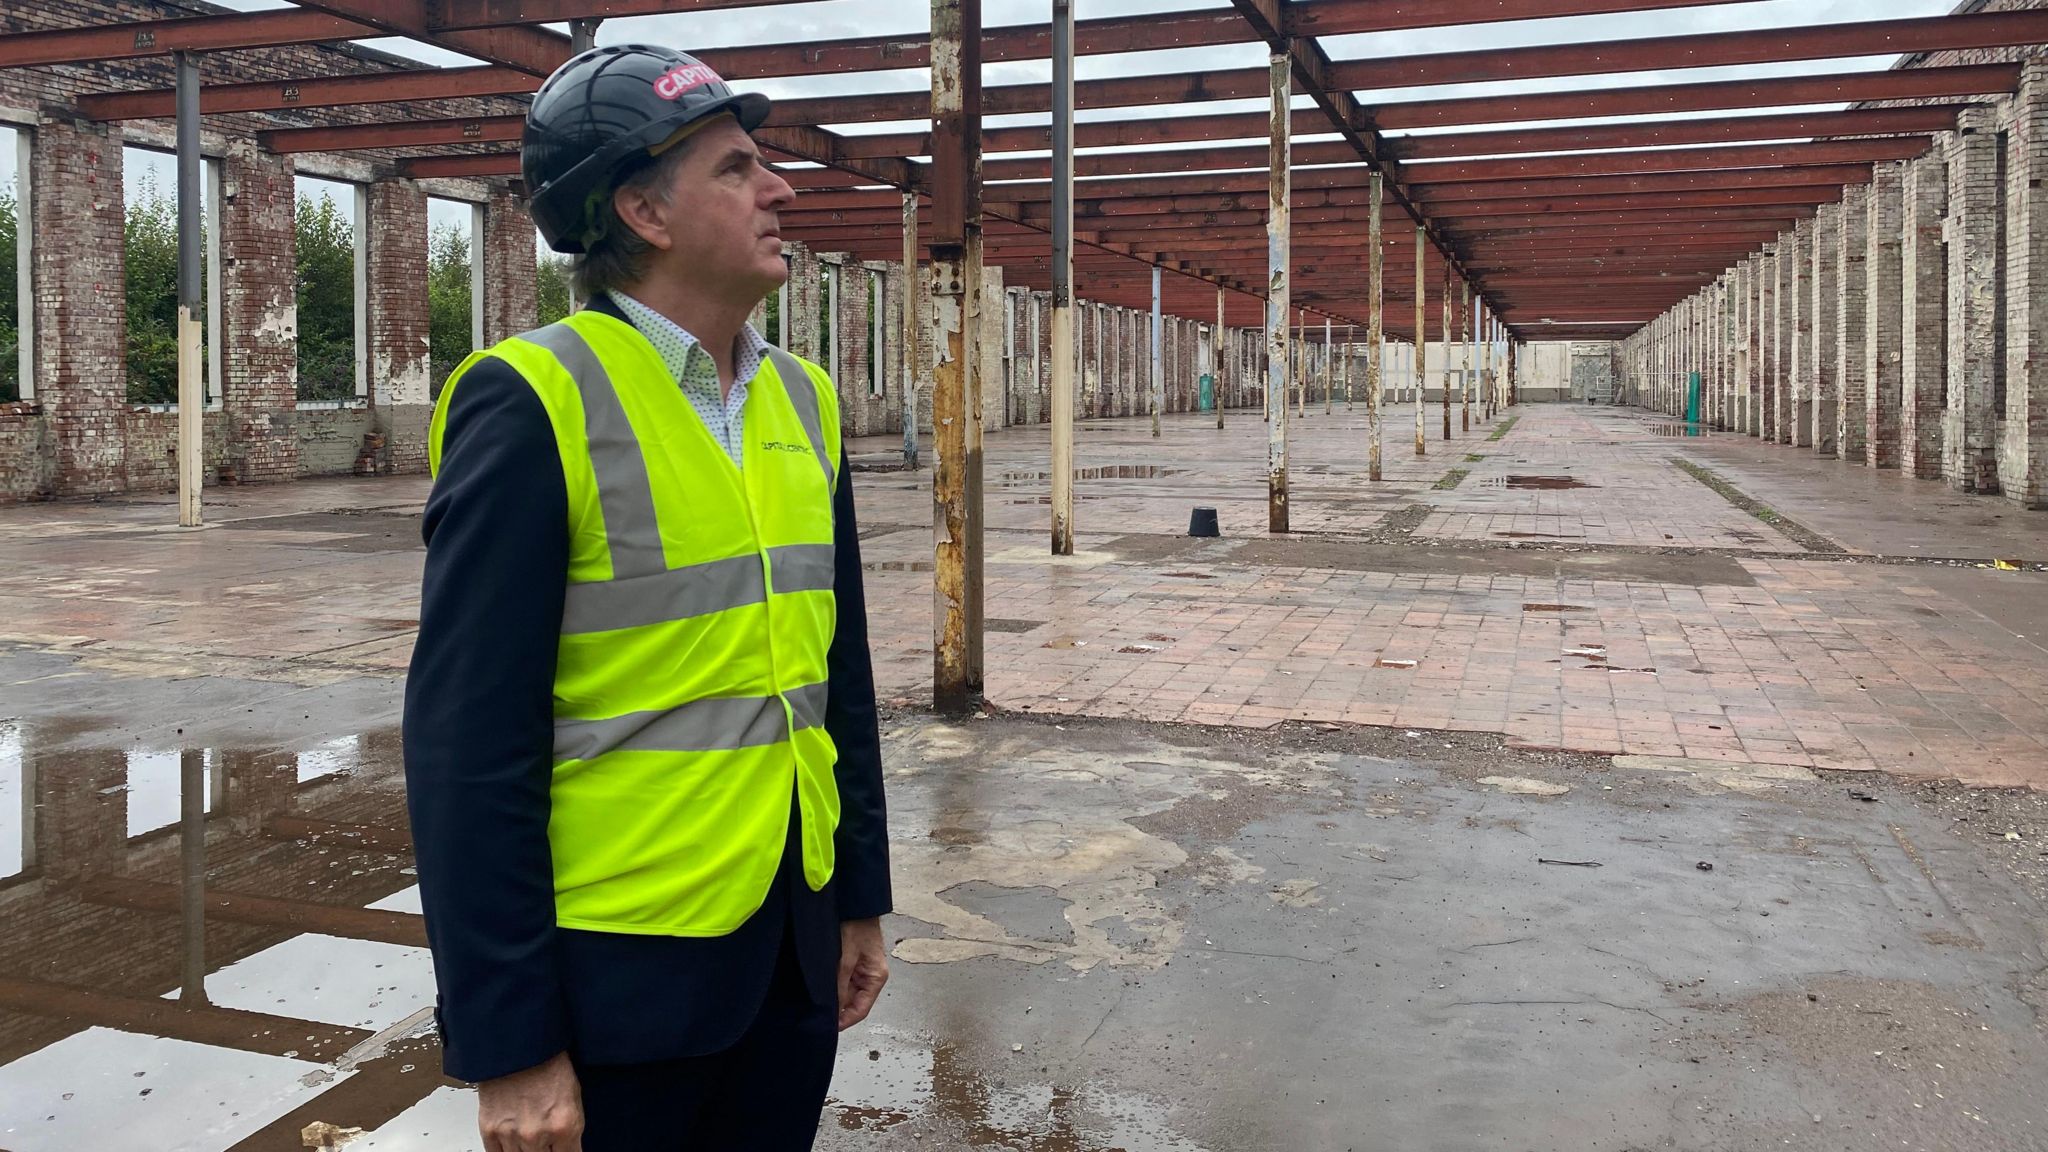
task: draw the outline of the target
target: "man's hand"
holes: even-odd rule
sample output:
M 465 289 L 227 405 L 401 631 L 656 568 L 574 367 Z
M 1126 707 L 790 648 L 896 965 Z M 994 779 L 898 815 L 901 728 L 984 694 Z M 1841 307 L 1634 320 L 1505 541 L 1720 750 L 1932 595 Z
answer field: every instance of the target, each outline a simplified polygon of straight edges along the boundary
M 581 1152 L 584 1121 L 579 1085 L 566 1051 L 541 1064 L 479 1084 L 479 1125 L 486 1152 Z
M 868 1016 L 889 976 L 887 957 L 879 918 L 842 922 L 841 956 L 838 975 L 838 1028 L 843 1031 L 859 1023 Z

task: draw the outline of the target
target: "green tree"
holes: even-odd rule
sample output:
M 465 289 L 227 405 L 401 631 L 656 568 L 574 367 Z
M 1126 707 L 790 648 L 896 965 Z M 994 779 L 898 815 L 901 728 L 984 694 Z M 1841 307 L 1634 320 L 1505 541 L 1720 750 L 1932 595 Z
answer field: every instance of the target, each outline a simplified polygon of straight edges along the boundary
M 297 199 L 295 218 L 296 246 L 298 395 L 301 400 L 344 400 L 355 398 L 355 255 L 352 223 L 332 199 L 324 196 L 317 200 L 301 194 Z
M 550 254 L 538 255 L 536 268 L 537 284 L 538 322 L 543 325 L 553 323 L 566 317 L 570 310 L 570 262 L 567 257 Z
M 177 329 L 177 215 L 175 203 L 158 188 L 153 178 L 145 177 L 126 208 L 124 226 L 127 398 L 134 403 L 172 403 L 178 400 Z
M 16 273 L 18 213 L 15 193 L 10 189 L 0 189 L 0 403 L 20 399 L 19 360 L 19 285 Z
M 473 350 L 472 271 L 470 241 L 454 222 L 444 222 L 429 237 L 428 283 L 430 304 L 430 332 L 431 386 L 435 395 L 460 362 Z

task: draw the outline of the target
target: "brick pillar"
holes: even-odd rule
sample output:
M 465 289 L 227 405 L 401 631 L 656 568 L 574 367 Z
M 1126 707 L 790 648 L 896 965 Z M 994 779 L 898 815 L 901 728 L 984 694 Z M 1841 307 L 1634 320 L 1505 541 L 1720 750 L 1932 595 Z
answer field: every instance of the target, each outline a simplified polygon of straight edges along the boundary
M 123 170 L 120 139 L 103 125 L 52 119 L 39 124 L 33 139 L 33 252 L 36 400 L 47 416 L 55 452 L 52 491 L 59 496 L 121 491 L 124 447 L 121 427 L 126 400 Z
M 1784 421 L 1780 430 L 1780 442 L 1801 447 L 1812 447 L 1813 401 L 1812 292 L 1813 220 L 1802 220 L 1796 224 L 1792 237 L 1792 248 L 1785 256 L 1785 274 L 1789 387 L 1785 390 Z
M 2008 150 L 2006 345 L 2005 447 L 2000 457 L 2001 492 L 2026 508 L 2048 507 L 2048 61 L 2036 60 L 2025 65 L 2019 94 L 2015 97 Z
M 825 352 L 831 361 L 827 366 L 837 387 L 843 425 L 848 436 L 867 436 L 871 431 L 867 399 L 869 387 L 868 347 L 871 329 L 870 287 L 864 265 L 845 253 L 822 254 L 821 259 L 833 276 L 836 288 L 828 294 L 828 306 L 832 308 L 831 339 Z
M 821 314 L 819 299 L 821 269 L 817 254 L 798 242 L 789 242 L 783 248 L 791 266 L 785 300 L 789 312 L 787 324 L 789 334 L 788 351 L 801 358 L 822 365 L 824 359 L 819 321 Z
M 1946 341 L 1944 337 L 1947 264 L 1942 237 L 1949 181 L 1940 146 L 1904 166 L 1902 201 L 1901 269 L 1900 468 L 1908 475 L 1932 480 L 1942 476 L 1944 412 L 1947 404 L 1945 378 Z
M 999 304 L 1005 298 L 1004 271 L 1001 266 L 985 265 L 983 269 L 983 302 L 979 350 L 984 365 L 981 407 L 984 429 L 1000 429 L 1007 423 L 1002 417 L 1001 398 L 997 390 L 1000 382 L 1000 355 L 1004 338 L 1003 311 Z
M 431 379 L 427 196 L 412 180 L 388 179 L 372 183 L 368 190 L 367 326 L 369 337 L 369 400 L 374 425 L 364 453 L 379 472 L 420 471 L 426 468 L 426 434 L 431 415 L 430 398 L 444 382 Z
M 1948 222 L 1945 442 L 1943 474 L 1952 488 L 1968 492 L 1995 492 L 1998 487 L 1996 394 L 2005 365 L 1999 359 L 2000 281 L 2004 253 L 1999 249 L 2002 200 L 1998 127 L 1991 108 L 1973 108 L 1962 113 L 1957 134 L 1944 134 Z
M 1837 379 L 1840 392 L 1836 436 L 1838 458 L 1845 462 L 1865 464 L 1867 415 L 1866 378 L 1868 351 L 1866 298 L 1867 282 L 1868 186 L 1859 184 L 1844 188 L 1837 274 Z
M 1866 313 L 1866 461 L 1871 467 L 1896 468 L 1900 462 L 1900 420 L 1902 355 L 1901 308 L 1903 185 L 1904 161 L 1875 164 L 1868 200 L 1868 216 L 1865 307 Z
M 881 420 L 877 430 L 893 433 L 902 432 L 903 390 L 904 386 L 903 331 L 907 281 L 902 263 L 898 261 L 876 265 L 883 279 L 884 318 L 882 356 L 877 359 L 884 366 L 880 391 Z
M 1766 441 L 1774 441 L 1777 436 L 1778 391 L 1782 381 L 1781 362 L 1782 358 L 1779 242 L 1767 246 L 1761 262 L 1762 273 L 1759 297 L 1759 343 L 1762 365 L 1759 380 L 1757 436 Z
M 260 151 L 251 140 L 236 140 L 221 167 L 224 198 L 220 244 L 223 353 L 223 404 L 228 440 L 224 477 L 247 483 L 293 480 L 297 475 L 296 409 L 297 399 L 297 274 L 295 216 L 295 170 L 291 158 Z
M 1752 315 L 1755 295 L 1753 290 L 1754 260 L 1745 260 L 1736 266 L 1734 274 L 1734 371 L 1731 383 L 1731 400 L 1727 428 L 1737 432 L 1747 432 L 1750 406 L 1749 396 L 1753 381 L 1754 361 Z
M 1840 317 L 1838 309 L 1842 210 L 1838 203 L 1820 206 L 1814 224 L 1810 308 L 1812 335 L 1811 375 L 1812 418 L 1807 423 L 1809 442 L 1822 457 L 1836 455 L 1840 397 L 1838 348 Z
M 485 293 L 483 317 L 485 347 L 535 328 L 538 323 L 537 257 L 534 227 L 525 198 L 499 189 L 486 202 L 483 245 Z

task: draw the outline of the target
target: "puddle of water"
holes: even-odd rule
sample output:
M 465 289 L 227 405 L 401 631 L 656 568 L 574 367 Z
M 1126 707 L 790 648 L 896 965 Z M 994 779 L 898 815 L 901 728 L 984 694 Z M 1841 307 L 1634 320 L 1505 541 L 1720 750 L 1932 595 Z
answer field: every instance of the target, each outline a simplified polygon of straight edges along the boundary
M 1505 477 L 1504 486 L 1509 489 L 1542 490 L 1560 490 L 1598 487 L 1568 475 L 1544 475 L 1512 474 Z
M 1699 425 L 1673 424 L 1658 424 L 1651 426 L 1652 433 L 1658 436 L 1670 438 L 1685 437 L 1698 437 L 1705 434 Z
M 1548 613 L 1581 612 L 1591 610 L 1585 606 L 1548 603 L 1524 603 L 1521 608 L 1525 612 Z
M 841 1044 L 827 1112 L 842 1130 L 877 1132 L 919 1122 L 912 1136 L 926 1146 L 942 1148 L 1002 1149 L 1008 1152 L 1205 1152 L 1204 1147 L 1175 1132 L 1167 1103 L 1090 1080 L 1070 1085 L 979 1073 L 952 1044 L 873 1027 L 863 1043 Z

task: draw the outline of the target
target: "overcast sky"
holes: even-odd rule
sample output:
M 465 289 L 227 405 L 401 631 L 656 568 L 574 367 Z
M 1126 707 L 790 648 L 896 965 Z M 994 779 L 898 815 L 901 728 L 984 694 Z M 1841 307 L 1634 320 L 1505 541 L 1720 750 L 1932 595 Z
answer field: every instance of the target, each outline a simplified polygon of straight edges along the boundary
M 1744 29 L 1938 15 L 1953 9 L 1953 0 L 1759 0 L 1675 10 L 1504 23 L 1321 38 L 1326 51 L 1337 60 Z M 903 0 L 820 0 L 753 9 L 705 11 L 607 21 L 599 30 L 599 43 L 652 42 L 686 49 L 924 32 L 926 8 Z M 1895 57 L 1833 59 L 1795 64 L 1699 69 L 1458 85 L 1357 93 L 1365 104 L 1387 101 L 1851 71 L 1890 66 Z M 1081 79 L 1259 67 L 1266 58 L 1262 45 L 1241 45 L 1079 58 L 1075 73 Z M 928 72 L 919 68 L 876 73 L 792 77 L 740 83 L 735 86 L 785 97 L 928 89 Z M 1078 0 L 1078 19 L 1228 6 L 1189 0 Z M 1050 7 L 1048 0 L 983 0 L 987 27 L 1045 19 Z M 360 42 L 438 66 L 474 63 L 463 56 L 407 40 L 386 38 Z M 990 63 L 983 74 L 988 85 L 1049 81 L 1049 61 Z M 129 149 L 126 162 L 131 185 L 152 172 L 165 188 L 173 181 L 169 156 Z M 1260 110 L 1264 100 L 1147 108 L 1147 114 L 1159 116 Z M 11 131 L 0 126 L 0 186 L 13 183 L 16 152 Z M 432 219 L 469 225 L 466 210 L 437 201 Z M 1043 114 L 987 118 L 989 127 L 1047 123 Z M 221 0 L 231 7 L 248 10 L 289 6 L 280 0 Z M 339 195 L 341 187 L 305 178 L 302 192 Z M 1080 111 L 1079 119 L 1129 117 L 1130 109 Z M 845 125 L 848 132 L 901 130 L 910 124 Z

